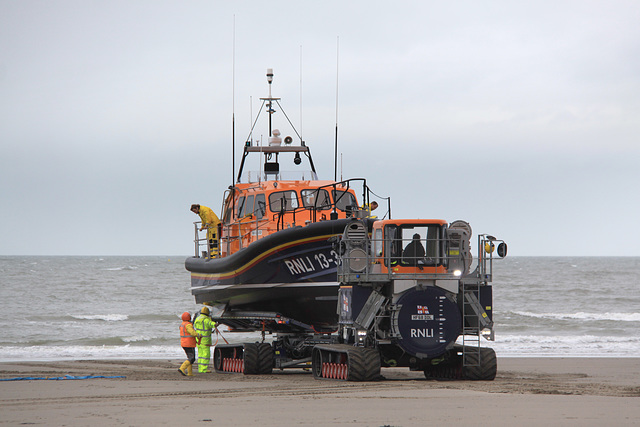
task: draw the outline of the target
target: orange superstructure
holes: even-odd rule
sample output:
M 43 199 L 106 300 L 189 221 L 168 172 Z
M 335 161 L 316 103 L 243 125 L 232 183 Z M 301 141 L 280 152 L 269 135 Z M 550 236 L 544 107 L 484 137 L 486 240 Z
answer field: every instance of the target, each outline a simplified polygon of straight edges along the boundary
M 224 203 L 220 234 L 221 258 L 230 255 L 258 240 L 281 230 L 296 227 L 304 227 L 314 222 L 345 218 L 357 207 L 357 199 L 354 191 L 345 183 L 336 183 L 332 181 L 271 181 L 237 184 L 228 190 Z

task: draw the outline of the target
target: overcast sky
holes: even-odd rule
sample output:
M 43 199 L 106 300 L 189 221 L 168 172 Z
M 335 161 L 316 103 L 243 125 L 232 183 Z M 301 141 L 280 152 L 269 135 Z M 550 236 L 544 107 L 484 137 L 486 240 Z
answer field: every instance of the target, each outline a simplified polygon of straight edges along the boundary
M 365 177 L 376 194 L 392 196 L 393 217 L 463 219 L 470 222 L 474 232 L 490 233 L 509 242 L 509 255 L 640 255 L 640 1 L 465 1 L 461 2 L 389 1 L 64 1 L 0 0 L 0 255 L 190 255 L 194 252 L 191 203 L 205 204 L 220 213 L 223 192 L 232 182 L 232 116 L 236 118 L 236 165 L 261 98 L 267 95 L 265 69 L 274 68 L 273 96 L 283 97 L 282 105 L 311 148 L 320 178 L 333 179 L 334 134 L 337 118 L 343 177 Z M 281 113 L 274 117 L 274 125 L 291 134 Z M 266 136 L 267 128 L 262 122 L 254 133 Z

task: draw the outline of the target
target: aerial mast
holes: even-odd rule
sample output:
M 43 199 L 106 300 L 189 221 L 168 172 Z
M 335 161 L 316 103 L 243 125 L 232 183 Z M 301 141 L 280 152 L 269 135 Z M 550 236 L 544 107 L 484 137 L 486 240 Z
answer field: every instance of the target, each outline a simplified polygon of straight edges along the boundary
M 274 111 L 272 107 L 272 102 L 273 100 L 271 90 L 273 78 L 273 69 L 268 67 L 267 72 L 267 79 L 269 86 L 268 106 L 269 118 L 269 137 L 273 136 L 272 135 L 272 115 Z

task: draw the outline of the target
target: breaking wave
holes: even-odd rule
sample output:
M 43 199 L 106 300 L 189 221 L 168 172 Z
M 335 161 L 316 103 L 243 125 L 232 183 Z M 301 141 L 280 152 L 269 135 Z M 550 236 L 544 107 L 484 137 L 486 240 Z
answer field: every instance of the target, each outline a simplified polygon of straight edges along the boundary
M 640 343 L 640 337 L 621 337 L 586 335 L 562 336 L 536 335 L 509 335 L 497 333 L 495 342 L 482 344 L 494 348 L 498 356 L 517 357 L 545 356 L 598 357 L 636 357 Z
M 101 270 L 105 271 L 131 271 L 136 270 L 139 268 L 136 266 L 124 266 L 126 267 L 122 267 L 104 268 Z
M 129 317 L 128 315 L 120 314 L 107 314 L 105 315 L 70 315 L 72 318 L 80 320 L 101 320 L 109 322 L 114 322 L 127 320 Z
M 576 312 L 578 313 L 537 313 L 521 311 L 512 311 L 511 313 L 521 316 L 537 318 L 563 320 L 582 320 L 607 321 L 640 322 L 640 313 L 612 313 L 608 312 L 602 313 Z

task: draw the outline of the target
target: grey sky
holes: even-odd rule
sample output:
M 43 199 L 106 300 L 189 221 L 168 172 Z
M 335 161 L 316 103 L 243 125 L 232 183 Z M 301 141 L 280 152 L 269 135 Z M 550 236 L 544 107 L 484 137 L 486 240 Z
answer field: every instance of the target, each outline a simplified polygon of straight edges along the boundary
M 322 179 L 333 178 L 333 141 L 336 119 L 336 50 L 339 36 L 338 123 L 344 177 L 365 177 L 376 193 L 392 196 L 393 217 L 466 219 L 476 232 L 488 232 L 508 241 L 511 255 L 640 255 L 640 195 L 640 3 L 635 1 L 439 2 L 326 1 L 322 2 L 102 1 L 0 1 L 0 254 L 187 255 L 193 253 L 191 203 L 207 204 L 219 213 L 223 192 L 231 182 L 231 120 L 235 102 L 237 160 L 251 120 L 266 93 L 265 69 L 275 69 L 274 92 L 295 124 L 299 125 L 302 86 L 302 130 Z M 232 91 L 234 15 L 235 19 L 235 98 Z

